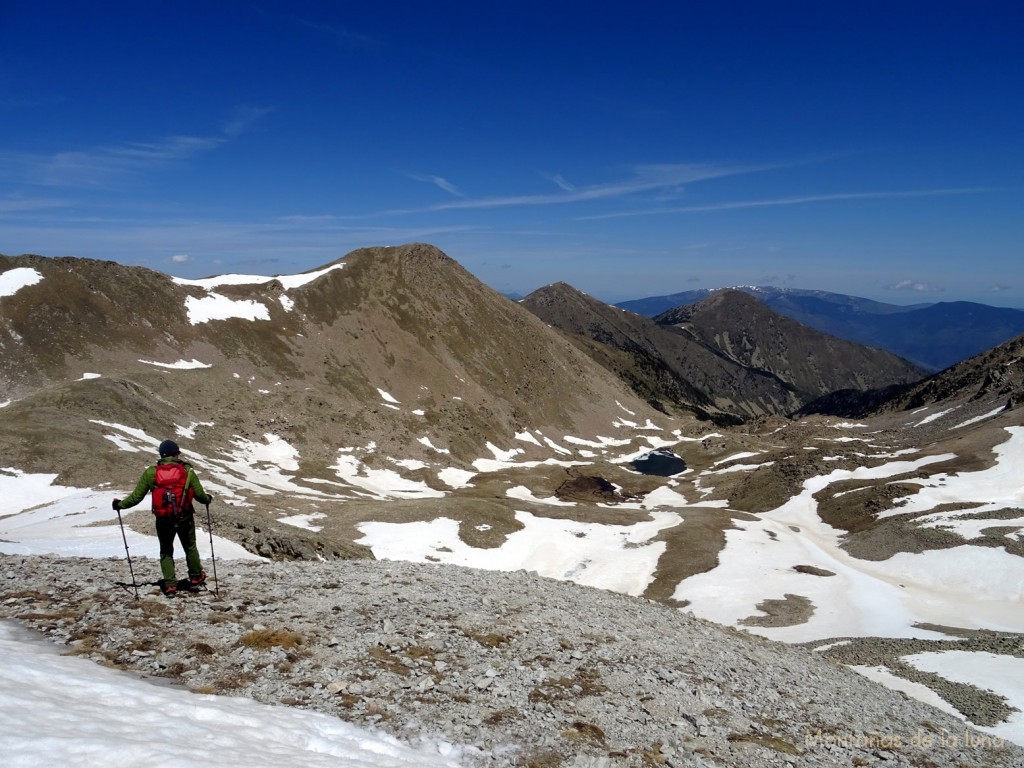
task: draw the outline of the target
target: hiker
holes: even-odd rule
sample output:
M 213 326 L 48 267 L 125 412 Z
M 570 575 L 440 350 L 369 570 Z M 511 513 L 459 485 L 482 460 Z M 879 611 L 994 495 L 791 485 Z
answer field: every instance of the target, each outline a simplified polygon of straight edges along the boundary
M 176 533 L 185 552 L 189 589 L 197 589 L 207 580 L 196 544 L 193 498 L 204 504 L 209 504 L 214 497 L 205 491 L 190 464 L 181 459 L 178 444 L 168 439 L 160 443 L 158 450 L 160 458 L 156 465 L 147 467 L 130 496 L 124 499 L 114 499 L 111 507 L 116 511 L 131 508 L 139 503 L 151 490 L 156 529 L 160 546 L 161 588 L 166 596 L 174 596 L 177 591 L 174 560 L 174 539 Z

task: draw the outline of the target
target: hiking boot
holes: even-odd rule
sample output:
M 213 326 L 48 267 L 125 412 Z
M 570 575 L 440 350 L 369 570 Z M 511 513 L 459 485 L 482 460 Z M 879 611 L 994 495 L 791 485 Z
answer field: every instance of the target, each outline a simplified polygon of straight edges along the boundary
M 206 577 L 205 571 L 201 571 L 198 575 L 190 575 L 190 585 L 192 589 L 196 589 L 205 583 Z
M 162 584 L 161 589 L 165 596 L 170 598 L 175 596 L 177 592 L 177 585 L 173 582 Z

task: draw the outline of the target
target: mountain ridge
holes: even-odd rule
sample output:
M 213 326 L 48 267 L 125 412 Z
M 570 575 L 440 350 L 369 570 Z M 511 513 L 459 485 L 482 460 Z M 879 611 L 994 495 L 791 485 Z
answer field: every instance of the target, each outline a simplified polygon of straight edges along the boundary
M 834 390 L 856 386 L 863 388 L 919 379 L 925 372 L 888 353 L 828 337 L 782 316 L 740 292 L 719 293 L 685 311 L 678 310 L 650 319 L 603 303 L 564 283 L 555 283 L 530 294 L 520 303 L 546 322 L 564 332 L 599 363 L 624 379 L 639 395 L 669 413 L 677 406 L 724 421 L 790 413 L 816 398 Z M 752 347 L 745 355 L 731 348 L 731 333 L 739 344 Z M 783 329 L 769 337 L 768 330 L 778 323 Z M 819 369 L 812 371 L 816 358 L 826 360 Z M 765 351 L 771 360 L 758 358 Z
M 624 386 L 525 310 L 480 283 L 449 257 L 428 245 L 358 250 L 335 263 L 344 265 L 287 291 L 276 280 L 202 288 L 146 270 L 95 261 L 52 262 L 31 257 L 0 262 L 9 269 L 24 266 L 40 270 L 44 279 L 0 300 L 0 348 L 7 360 L 0 378 L 0 401 L 13 400 L 6 413 L 13 414 L 49 387 L 70 386 L 97 367 L 142 386 L 151 401 L 174 403 L 158 422 L 173 430 L 173 411 L 207 411 L 219 421 L 236 422 L 245 437 L 261 434 L 261 394 L 275 392 L 330 420 L 349 435 L 377 443 L 383 449 L 416 446 L 410 432 L 425 428 L 440 447 L 464 458 L 474 457 L 493 434 L 514 434 L 529 420 L 538 427 L 589 432 L 593 423 L 613 420 L 606 411 L 595 416 L 593 403 L 619 403 L 641 415 L 647 410 Z M 191 381 L 188 400 L 167 384 L 176 361 L 192 361 L 198 365 L 173 375 Z M 304 441 L 311 446 L 334 443 L 323 430 L 310 423 Z M 225 318 L 189 317 L 190 307 L 197 312 L 229 310 Z M 407 405 L 404 411 L 385 401 L 382 392 Z M 243 315 L 257 309 L 263 314 L 253 320 Z M 87 390 L 94 385 L 88 379 L 75 386 Z M 69 320 L 81 307 L 85 319 Z M 129 311 L 124 303 L 138 296 Z M 363 406 L 379 402 L 371 412 Z
M 931 371 L 937 371 L 980 353 L 1024 332 L 1024 310 L 991 306 L 969 302 L 933 302 L 910 305 L 894 305 L 858 297 L 821 291 L 763 286 L 738 286 L 731 289 L 703 289 L 655 297 L 619 302 L 615 306 L 653 317 L 676 307 L 695 303 L 723 290 L 738 290 L 755 296 L 777 312 L 810 327 L 836 337 L 887 350 Z

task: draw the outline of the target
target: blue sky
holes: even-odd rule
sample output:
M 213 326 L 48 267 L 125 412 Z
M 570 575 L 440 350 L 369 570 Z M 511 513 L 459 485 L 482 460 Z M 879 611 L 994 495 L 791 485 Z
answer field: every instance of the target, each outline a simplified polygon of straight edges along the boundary
M 608 302 L 708 287 L 757 283 L 828 290 L 901 304 L 962 300 L 1024 308 L 1024 5 L 1018 2 L 653 2 L 621 4 L 512 2 L 351 3 L 339 2 L 0 2 L 0 252 L 109 259 L 191 278 L 229 272 L 287 274 L 319 267 L 358 247 L 420 241 L 435 244 L 497 290 L 524 293 L 560 279 Z

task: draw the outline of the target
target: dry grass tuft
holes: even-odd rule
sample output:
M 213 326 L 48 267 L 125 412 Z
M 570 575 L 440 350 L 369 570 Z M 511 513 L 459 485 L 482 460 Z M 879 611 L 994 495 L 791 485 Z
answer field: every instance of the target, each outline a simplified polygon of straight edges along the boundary
M 410 675 L 413 671 L 399 657 L 384 648 L 377 646 L 370 646 L 367 650 L 368 655 L 373 659 L 378 667 L 395 674 L 405 677 Z
M 467 637 L 474 640 L 484 647 L 489 648 L 496 648 L 509 642 L 511 638 L 507 635 L 499 633 L 489 633 L 465 632 Z
M 594 745 L 601 746 L 606 743 L 605 733 L 599 726 L 581 721 L 575 721 L 562 735 L 570 741 L 590 743 Z
M 573 678 L 565 677 L 545 681 L 533 689 L 528 695 L 528 699 L 531 703 L 542 702 L 550 702 L 587 696 L 595 696 L 607 691 L 607 687 L 599 682 L 600 676 L 597 670 L 589 667 L 580 667 Z
M 240 637 L 240 643 L 248 647 L 260 650 L 268 650 L 275 647 L 279 647 L 283 649 L 291 649 L 302 645 L 304 641 L 299 633 L 285 629 L 271 629 L 254 630 Z
M 781 753 L 796 756 L 800 755 L 798 748 L 792 743 L 776 737 L 764 734 L 752 733 L 742 734 L 736 733 L 732 733 L 727 736 L 728 742 L 742 742 L 756 744 L 760 746 L 768 748 Z

